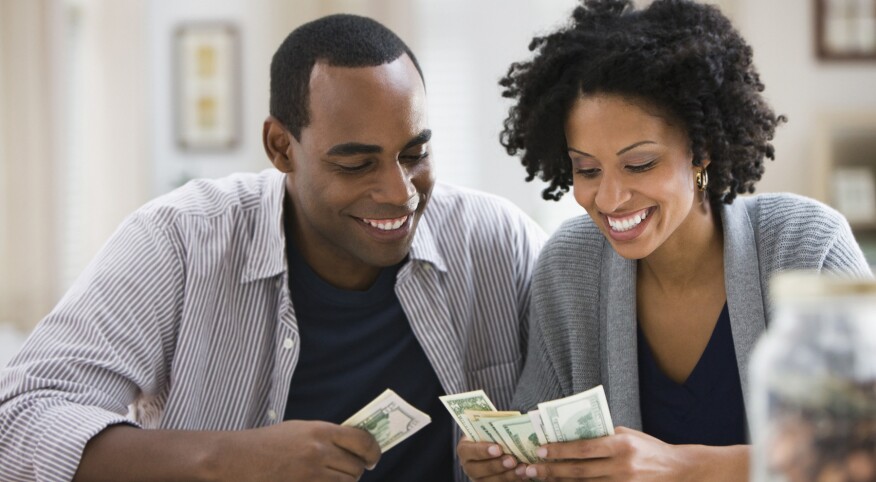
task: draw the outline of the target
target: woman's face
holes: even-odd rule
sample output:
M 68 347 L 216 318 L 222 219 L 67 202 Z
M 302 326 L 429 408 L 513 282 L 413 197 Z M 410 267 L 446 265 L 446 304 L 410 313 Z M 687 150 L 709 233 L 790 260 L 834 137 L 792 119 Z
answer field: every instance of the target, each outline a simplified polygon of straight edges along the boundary
M 696 167 L 692 165 L 690 142 L 685 131 L 680 126 L 671 124 L 654 109 L 644 109 L 637 104 L 620 96 L 599 94 L 579 97 L 570 110 L 564 127 L 572 165 L 574 198 L 587 212 L 619 254 L 627 259 L 643 259 L 655 252 L 670 239 L 683 240 L 683 232 L 689 224 L 701 222 L 703 210 L 693 208 L 703 201 L 695 186 Z

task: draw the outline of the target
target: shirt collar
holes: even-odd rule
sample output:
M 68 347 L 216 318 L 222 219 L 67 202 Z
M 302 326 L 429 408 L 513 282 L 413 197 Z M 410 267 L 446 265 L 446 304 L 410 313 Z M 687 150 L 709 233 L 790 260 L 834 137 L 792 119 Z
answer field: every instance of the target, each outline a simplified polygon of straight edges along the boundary
M 267 278 L 283 273 L 286 269 L 285 236 L 282 222 L 283 208 L 283 201 L 285 197 L 285 174 L 273 169 L 267 169 L 260 174 L 261 190 L 258 211 L 252 227 L 251 240 L 247 255 L 247 259 L 241 280 L 244 283 Z
M 442 272 L 447 272 L 447 267 L 437 245 L 437 241 L 434 236 L 429 221 L 429 208 L 428 205 L 418 223 L 409 256 L 412 261 L 414 260 L 431 264 L 435 268 Z

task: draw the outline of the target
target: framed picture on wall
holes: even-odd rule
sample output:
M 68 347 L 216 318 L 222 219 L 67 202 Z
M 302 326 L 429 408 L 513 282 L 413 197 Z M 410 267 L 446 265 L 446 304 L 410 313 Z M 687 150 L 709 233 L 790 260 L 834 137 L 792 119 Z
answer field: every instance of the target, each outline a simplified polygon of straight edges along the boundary
M 847 219 L 851 225 L 859 225 L 872 226 L 876 221 L 876 185 L 874 185 L 874 174 L 871 168 L 862 166 L 844 166 L 836 169 L 833 176 L 834 189 L 833 204 Z
M 815 34 L 816 52 L 819 59 L 828 61 L 835 60 L 853 60 L 876 61 L 876 0 L 813 0 L 815 7 Z
M 240 111 L 240 84 L 239 80 L 240 62 L 239 33 L 231 23 L 210 23 L 206 24 L 189 24 L 178 27 L 174 35 L 174 98 L 175 133 L 178 146 L 185 150 L 230 150 L 238 145 L 240 133 L 239 119 Z

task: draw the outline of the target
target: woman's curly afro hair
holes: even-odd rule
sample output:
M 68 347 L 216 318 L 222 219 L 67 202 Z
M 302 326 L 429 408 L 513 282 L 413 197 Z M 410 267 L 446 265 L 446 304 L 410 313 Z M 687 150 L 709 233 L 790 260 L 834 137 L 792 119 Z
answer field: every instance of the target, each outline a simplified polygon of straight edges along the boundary
M 504 97 L 517 99 L 504 123 L 500 141 L 510 155 L 521 153 L 529 182 L 538 175 L 550 185 L 542 192 L 545 199 L 559 200 L 572 184 L 572 171 L 564 133 L 564 124 L 570 108 L 580 95 L 614 94 L 655 107 L 682 125 L 690 139 L 694 165 L 700 166 L 705 158 L 710 160 L 708 194 L 712 202 L 732 203 L 737 193 L 751 193 L 764 171 L 764 157 L 774 159 L 774 149 L 771 143 L 777 125 L 786 120 L 784 116 L 777 117 L 761 95 L 764 88 L 752 63 L 752 50 L 717 8 L 687 0 L 657 0 L 644 10 L 634 10 L 632 0 L 585 0 L 573 12 L 571 25 L 546 36 L 533 38 L 528 49 L 536 53 L 531 60 L 512 64 L 501 82 Z

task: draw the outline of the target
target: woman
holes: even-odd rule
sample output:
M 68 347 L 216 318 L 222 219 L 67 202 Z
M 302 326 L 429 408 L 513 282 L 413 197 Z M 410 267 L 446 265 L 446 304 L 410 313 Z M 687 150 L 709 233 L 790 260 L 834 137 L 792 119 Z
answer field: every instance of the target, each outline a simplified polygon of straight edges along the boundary
M 539 450 L 544 461 L 527 467 L 503 455 L 495 444 L 462 441 L 457 448 L 467 474 L 476 480 L 565 479 L 700 481 L 747 480 L 749 455 L 746 426 L 747 368 L 753 346 L 769 319 L 768 281 L 776 272 L 794 269 L 831 270 L 858 276 L 872 276 L 844 217 L 816 201 L 787 193 L 736 198 L 752 191 L 763 172 L 763 158 L 775 158 L 771 140 L 783 117 L 775 115 L 759 93 L 764 89 L 752 64 L 752 50 L 717 8 L 682 0 L 659 0 L 637 12 L 629 0 L 588 0 L 574 11 L 571 26 L 532 41 L 533 60 L 513 64 L 503 82 L 505 96 L 515 100 L 501 137 L 509 154 L 520 154 L 530 180 L 539 175 L 550 183 L 543 196 L 555 200 L 570 189 L 589 216 L 568 220 L 543 250 L 532 286 L 532 317 L 527 361 L 514 400 L 522 410 L 603 384 L 617 434 L 599 439 L 544 445 Z

